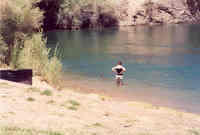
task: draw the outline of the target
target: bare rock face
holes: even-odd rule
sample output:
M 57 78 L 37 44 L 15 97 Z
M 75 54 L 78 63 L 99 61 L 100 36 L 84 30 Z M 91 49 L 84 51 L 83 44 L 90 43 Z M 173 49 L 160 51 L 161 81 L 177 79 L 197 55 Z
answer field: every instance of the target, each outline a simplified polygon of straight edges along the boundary
M 192 16 L 193 21 L 197 22 L 198 24 L 200 20 L 200 0 L 186 0 L 186 3 L 188 7 L 188 9 Z
M 148 24 L 152 25 L 157 24 L 164 24 L 185 23 L 196 23 L 199 21 L 200 15 L 199 13 L 200 9 L 200 0 L 121 0 L 119 6 L 118 4 L 118 8 L 119 14 L 118 12 L 119 17 L 120 25 L 129 25 Z
M 142 24 L 146 25 L 165 24 L 190 23 L 200 23 L 200 0 L 102 0 L 104 1 L 98 0 L 87 0 L 86 4 L 84 4 L 79 0 L 79 3 L 71 1 L 73 4 L 75 9 L 68 7 L 66 3 L 61 3 L 60 5 L 54 0 L 49 1 L 49 4 L 46 4 L 45 0 L 41 0 L 38 5 L 44 12 L 45 17 L 44 22 L 44 29 L 48 30 L 52 29 L 70 29 L 93 28 L 103 28 L 121 26 L 141 25 Z M 2 2 L 0 2 L 1 7 Z M 4 0 L 2 1 L 8 1 Z M 1 19 L 1 13 L 0 16 Z

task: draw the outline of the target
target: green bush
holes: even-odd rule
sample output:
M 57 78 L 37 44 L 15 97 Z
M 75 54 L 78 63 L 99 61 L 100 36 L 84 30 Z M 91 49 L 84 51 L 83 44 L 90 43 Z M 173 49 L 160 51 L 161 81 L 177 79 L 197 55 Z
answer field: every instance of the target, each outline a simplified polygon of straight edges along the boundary
M 49 62 L 48 56 L 48 52 L 49 52 L 45 45 L 46 41 L 42 39 L 42 35 L 41 33 L 39 34 L 35 34 L 30 38 L 26 39 L 24 43 L 24 47 L 20 52 L 19 57 L 16 63 L 17 63 L 17 68 L 22 68 L 33 69 L 33 71 L 34 75 L 38 75 L 41 76 L 45 69 L 44 70 L 45 65 Z
M 8 48 L 6 44 L 0 35 L 0 65 L 4 64 L 6 60 L 7 52 Z
M 46 39 L 43 39 L 43 36 L 41 32 L 37 32 L 41 29 L 43 18 L 43 14 L 37 6 L 36 8 L 36 4 L 40 0 L 4 0 L 0 5 L 0 11 L 1 9 L 0 16 L 0 67 L 2 64 L 6 64 L 15 69 L 28 68 L 33 69 L 34 75 L 38 75 L 43 77 L 46 81 L 54 85 L 60 84 L 62 66 L 56 55 L 49 57 L 50 50 L 46 48 Z M 49 0 L 44 0 L 47 1 Z
M 42 22 L 43 18 L 43 14 L 39 9 L 39 8 L 33 6 L 36 1 L 37 0 L 22 0 L 24 1 L 18 0 L 3 0 L 2 4 L 0 4 L 0 10 L 1 8 L 0 17 L 0 35 L 2 36 L 2 40 L 4 41 L 7 48 L 8 49 L 6 54 L 4 54 L 5 58 L 5 63 L 9 65 L 11 61 L 13 61 L 11 57 L 15 58 L 16 60 L 17 53 L 19 48 L 23 48 L 23 43 L 26 36 L 30 36 L 35 33 L 35 31 L 41 27 Z M 12 53 L 14 52 L 15 54 Z
M 57 86 L 58 88 L 61 87 L 62 79 L 62 65 L 58 58 L 56 57 L 58 56 L 52 56 L 54 57 L 50 58 L 48 62 L 45 66 L 45 70 L 44 70 L 42 75 L 44 78 L 46 80 L 51 84 L 54 86 Z
M 46 81 L 55 86 L 58 85 L 59 87 L 61 79 L 62 65 L 58 58 L 57 59 L 56 52 L 50 59 L 49 57 L 50 53 L 50 49 L 47 49 L 46 44 L 46 39 L 45 41 L 42 37 L 42 33 L 38 33 L 33 35 L 32 38 L 25 40 L 24 44 L 24 48 L 20 51 L 16 64 L 18 69 L 24 68 L 29 69 L 33 69 L 33 74 L 38 76 L 42 76 Z

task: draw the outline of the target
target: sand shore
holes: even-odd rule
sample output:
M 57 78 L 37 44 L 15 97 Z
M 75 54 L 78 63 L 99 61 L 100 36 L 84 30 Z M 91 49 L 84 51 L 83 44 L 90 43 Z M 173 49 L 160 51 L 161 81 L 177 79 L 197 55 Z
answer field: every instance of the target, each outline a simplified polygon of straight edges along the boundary
M 59 91 L 51 87 L 47 84 L 38 80 L 37 78 L 33 78 L 33 86 L 24 85 L 2 80 L 0 80 L 0 135 L 4 133 L 1 129 L 5 127 L 16 127 L 24 129 L 49 130 L 57 131 L 65 135 L 200 135 L 200 115 L 182 112 L 168 108 L 153 105 L 145 103 L 119 101 L 110 97 L 107 97 L 100 94 L 89 93 L 85 94 L 74 91 L 73 88 L 69 88 Z

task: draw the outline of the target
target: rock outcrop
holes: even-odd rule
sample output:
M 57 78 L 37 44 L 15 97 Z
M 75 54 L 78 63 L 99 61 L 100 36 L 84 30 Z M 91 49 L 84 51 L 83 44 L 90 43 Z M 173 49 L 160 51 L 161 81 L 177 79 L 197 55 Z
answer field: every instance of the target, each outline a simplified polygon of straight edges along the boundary
M 106 27 L 121 26 L 126 26 L 147 24 L 151 25 L 158 24 L 166 24 L 189 23 L 199 23 L 200 19 L 200 0 L 107 0 L 97 2 L 98 0 L 93 1 L 89 0 L 86 0 L 84 4 L 79 0 L 76 2 L 69 0 L 59 0 L 60 2 L 53 0 L 46 2 L 46 0 L 41 0 L 38 5 L 44 12 L 45 17 L 43 26 L 45 30 L 56 29 L 74 29 Z
M 121 0 L 120 3 L 117 8 L 118 8 L 119 13 L 118 14 L 120 19 L 120 25 L 130 25 L 149 24 L 160 24 L 189 23 L 198 23 L 200 16 L 199 12 L 200 10 L 200 1 L 198 0 L 133 0 Z

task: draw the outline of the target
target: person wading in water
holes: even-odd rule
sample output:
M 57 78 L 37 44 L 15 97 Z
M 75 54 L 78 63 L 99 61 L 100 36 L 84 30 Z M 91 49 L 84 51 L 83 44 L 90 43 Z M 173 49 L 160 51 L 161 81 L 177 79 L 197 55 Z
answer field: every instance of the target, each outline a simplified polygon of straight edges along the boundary
M 120 61 L 118 61 L 118 64 L 114 67 L 112 69 L 113 72 L 116 73 L 115 78 L 116 78 L 116 82 L 117 86 L 119 86 L 122 85 L 120 86 L 124 85 L 122 79 L 123 81 L 123 74 L 126 70 L 125 67 L 122 66 L 122 62 Z

